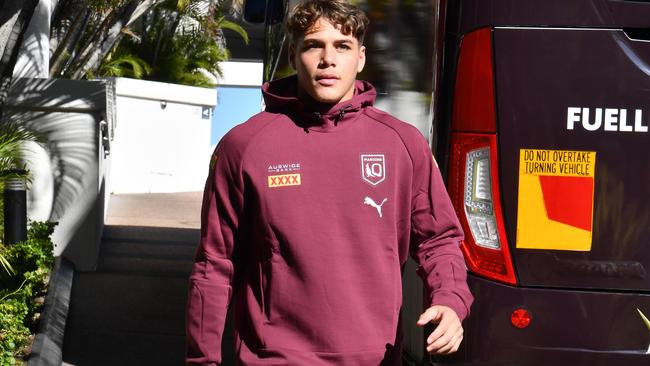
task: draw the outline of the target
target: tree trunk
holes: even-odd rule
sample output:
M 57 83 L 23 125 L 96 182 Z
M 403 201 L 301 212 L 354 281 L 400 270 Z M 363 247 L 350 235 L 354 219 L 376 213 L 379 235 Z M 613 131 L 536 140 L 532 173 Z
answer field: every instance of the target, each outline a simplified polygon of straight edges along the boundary
M 74 60 L 72 60 L 67 64 L 70 65 L 71 71 L 70 75 L 72 79 L 81 79 L 88 71 L 83 69 L 83 67 L 89 57 L 99 45 L 101 40 L 105 37 L 107 32 L 111 29 L 113 23 L 118 19 L 122 9 L 118 8 L 119 9 L 112 9 L 102 20 L 100 16 L 101 21 L 93 30 L 91 34 L 86 37 L 86 42 L 77 49 L 77 55 L 74 56 Z
M 50 77 L 59 77 L 63 72 L 68 60 L 69 60 L 83 33 L 88 27 L 91 15 L 89 8 L 85 5 L 81 6 L 73 1 L 69 0 L 64 2 L 60 2 L 56 10 L 55 19 L 53 22 L 53 29 L 52 34 L 57 33 L 55 37 L 59 39 L 53 51 L 50 61 Z M 66 21 L 71 24 L 66 27 L 63 25 Z M 65 34 L 62 38 L 60 33 Z
M 151 66 L 155 69 L 158 65 L 158 59 L 161 52 L 165 52 L 169 51 L 171 43 L 180 21 L 180 14 L 176 11 L 173 16 L 173 20 L 169 21 L 171 24 L 171 26 L 166 26 L 161 28 L 157 38 L 156 44 L 153 50 L 153 53 Z M 159 14 L 160 19 L 164 18 L 164 15 Z
M 2 123 L 3 112 L 12 78 L 13 73 L 24 34 L 31 19 L 39 0 L 23 0 L 22 2 L 16 1 L 4 1 L 0 10 L 0 24 L 8 26 L 14 20 L 9 31 L 5 29 L 7 36 L 0 39 L 0 47 L 2 50 L 0 57 L 0 123 Z

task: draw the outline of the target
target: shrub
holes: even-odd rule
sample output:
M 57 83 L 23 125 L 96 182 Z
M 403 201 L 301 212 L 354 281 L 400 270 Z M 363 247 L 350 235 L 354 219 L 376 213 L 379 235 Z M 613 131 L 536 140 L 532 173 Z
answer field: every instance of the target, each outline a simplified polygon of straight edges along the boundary
M 33 222 L 28 232 L 28 240 L 19 243 L 5 246 L 0 245 L 0 253 L 11 265 L 14 270 L 15 274 L 0 270 L 0 366 L 16 365 L 24 361 L 29 351 L 29 347 L 32 338 L 31 334 L 35 333 L 49 278 L 50 272 L 54 264 L 53 247 L 50 237 L 56 224 L 47 222 Z

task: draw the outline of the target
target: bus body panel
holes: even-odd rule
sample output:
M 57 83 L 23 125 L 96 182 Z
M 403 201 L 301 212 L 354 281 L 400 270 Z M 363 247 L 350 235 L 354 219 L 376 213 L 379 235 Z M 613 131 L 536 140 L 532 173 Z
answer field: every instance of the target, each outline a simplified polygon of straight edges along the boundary
M 581 29 L 510 28 L 494 30 L 494 37 L 499 141 L 504 214 L 520 285 L 576 288 L 650 291 L 648 272 L 650 268 L 650 133 L 648 129 L 650 122 L 650 42 L 630 40 L 622 30 L 606 29 Z M 543 165 L 537 164 L 540 175 L 547 176 L 571 169 L 571 176 L 580 177 L 585 173 L 582 168 L 588 165 L 557 151 L 584 152 L 596 152 L 590 168 L 595 168 L 591 213 L 591 243 L 588 248 L 572 243 L 539 243 L 540 248 L 524 249 L 518 247 L 522 243 L 518 233 L 525 229 L 517 216 L 523 209 L 517 206 L 529 198 L 521 188 L 520 168 L 531 167 L 538 159 L 527 162 L 521 159 L 521 151 L 526 149 L 552 151 Z M 571 199 L 559 192 L 545 200 Z M 553 235 L 551 240 L 561 240 L 559 235 Z M 554 250 L 555 244 L 566 249 Z M 590 230 L 575 229 L 586 233 Z

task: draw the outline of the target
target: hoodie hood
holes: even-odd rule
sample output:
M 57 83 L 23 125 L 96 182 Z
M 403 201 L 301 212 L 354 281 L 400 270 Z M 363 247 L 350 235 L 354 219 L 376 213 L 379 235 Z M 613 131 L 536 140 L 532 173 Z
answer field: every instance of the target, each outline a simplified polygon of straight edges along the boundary
M 354 96 L 349 100 L 334 105 L 319 102 L 311 98 L 298 99 L 298 82 L 296 74 L 288 77 L 265 83 L 262 87 L 262 92 L 266 107 L 266 111 L 273 113 L 283 113 L 290 117 L 298 126 L 307 130 L 321 130 L 326 131 L 344 124 L 348 124 L 356 118 L 363 108 L 373 105 L 376 97 L 376 91 L 370 83 L 356 79 Z

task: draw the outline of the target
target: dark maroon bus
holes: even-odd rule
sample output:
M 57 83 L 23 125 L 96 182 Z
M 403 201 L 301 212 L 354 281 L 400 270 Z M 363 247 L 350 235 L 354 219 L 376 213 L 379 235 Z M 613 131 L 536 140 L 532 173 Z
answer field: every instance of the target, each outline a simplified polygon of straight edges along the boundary
M 410 262 L 404 272 L 404 303 L 402 311 L 405 342 L 404 364 L 522 365 L 650 365 L 650 242 L 650 0 L 403 0 L 399 1 L 355 0 L 368 14 L 372 22 L 366 41 L 368 60 L 360 78 L 371 81 L 379 91 L 377 106 L 417 126 L 427 138 L 447 180 L 447 187 L 467 236 L 461 247 L 466 259 L 471 289 L 476 299 L 465 325 L 465 337 L 462 348 L 454 356 L 429 358 L 424 351 L 424 332 L 414 324 L 422 308 L 423 291 Z M 265 78 L 272 79 L 292 73 L 288 66 L 282 25 L 292 0 L 247 1 L 247 18 L 266 22 Z

